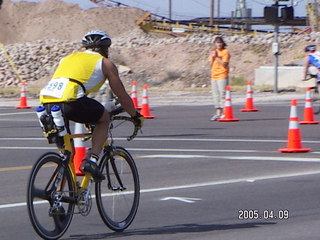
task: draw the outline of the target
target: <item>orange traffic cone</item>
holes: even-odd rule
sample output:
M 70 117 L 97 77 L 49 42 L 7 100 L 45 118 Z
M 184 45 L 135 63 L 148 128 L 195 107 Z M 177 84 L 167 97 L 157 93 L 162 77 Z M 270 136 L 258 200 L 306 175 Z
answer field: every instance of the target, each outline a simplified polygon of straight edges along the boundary
M 302 152 L 307 152 L 313 150 L 310 148 L 302 148 L 301 139 L 300 129 L 298 127 L 297 107 L 297 103 L 296 99 L 292 99 L 291 104 L 290 116 L 289 120 L 288 139 L 287 148 L 282 148 L 278 149 L 278 151 L 287 153 Z
M 245 108 L 240 110 L 242 112 L 252 112 L 259 111 L 259 109 L 254 108 L 253 99 L 252 82 L 250 81 L 248 81 L 247 89 L 247 93 L 246 100 Z
M 31 108 L 31 107 L 27 105 L 26 88 L 26 83 L 27 82 L 23 81 L 21 83 L 21 88 L 20 101 L 20 105 L 15 108 L 18 109 L 26 109 Z
M 226 93 L 224 109 L 224 117 L 217 120 L 222 122 L 235 121 L 239 121 L 239 119 L 235 118 L 233 118 L 233 109 L 231 99 L 231 88 L 229 84 L 226 88 Z
M 152 119 L 156 117 L 151 115 L 150 116 L 150 112 L 148 100 L 148 87 L 149 86 L 145 85 L 143 87 L 143 94 L 142 103 L 141 114 L 145 117 L 143 118 Z
M 82 138 L 75 138 L 74 141 L 75 155 L 74 153 L 73 161 L 76 173 L 76 175 L 80 176 L 85 174 L 80 170 L 80 168 L 82 161 L 86 156 L 86 147 L 84 146 L 84 142 L 80 139 Z M 84 128 L 83 124 L 79 123 L 75 123 L 75 129 L 74 134 L 83 134 L 84 132 Z
M 301 124 L 317 124 L 320 122 L 314 120 L 314 114 L 312 104 L 311 93 L 311 89 L 309 86 L 306 91 L 305 107 L 304 110 L 304 120 L 299 122 Z
M 134 104 L 134 106 L 135 108 L 140 110 L 142 108 L 138 106 L 137 90 L 137 81 L 133 81 L 132 83 L 132 87 L 131 98 Z

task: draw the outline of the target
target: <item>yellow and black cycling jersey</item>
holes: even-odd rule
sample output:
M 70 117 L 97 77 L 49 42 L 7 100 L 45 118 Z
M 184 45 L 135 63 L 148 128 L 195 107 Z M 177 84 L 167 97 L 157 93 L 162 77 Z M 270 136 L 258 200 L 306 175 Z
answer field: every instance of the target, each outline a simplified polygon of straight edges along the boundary
M 41 90 L 40 95 L 40 101 L 43 105 L 45 103 L 62 102 L 70 102 L 87 95 L 88 94 L 97 91 L 102 85 L 105 82 L 106 78 L 102 70 L 102 65 L 103 57 L 98 53 L 90 51 L 86 51 L 84 52 L 79 52 L 71 54 L 62 59 L 59 64 L 52 78 L 45 87 Z

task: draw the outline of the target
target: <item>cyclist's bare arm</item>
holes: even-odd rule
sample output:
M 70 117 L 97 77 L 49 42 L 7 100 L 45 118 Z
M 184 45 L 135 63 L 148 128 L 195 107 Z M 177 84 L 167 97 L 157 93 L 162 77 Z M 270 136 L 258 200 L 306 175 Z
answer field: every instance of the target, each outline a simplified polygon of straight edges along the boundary
M 308 56 L 305 60 L 304 65 L 304 72 L 302 81 L 305 81 L 310 79 L 307 79 L 307 78 L 309 71 L 308 71 L 310 66 Z
M 116 67 L 109 59 L 105 58 L 103 60 L 102 68 L 103 72 L 108 79 L 109 81 L 110 86 L 114 94 L 118 97 L 121 104 L 121 105 L 130 116 L 134 116 L 136 115 L 136 111 L 133 103 L 130 96 L 129 96 L 124 87 L 120 79 L 118 71 Z

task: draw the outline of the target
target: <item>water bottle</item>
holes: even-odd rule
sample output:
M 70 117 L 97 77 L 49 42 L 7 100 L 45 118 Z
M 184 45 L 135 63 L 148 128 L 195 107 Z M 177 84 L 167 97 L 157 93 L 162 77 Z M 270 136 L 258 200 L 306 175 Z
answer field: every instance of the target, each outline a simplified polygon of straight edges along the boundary
M 59 136 L 65 136 L 67 132 L 65 128 L 65 125 L 61 110 L 59 106 L 55 105 L 51 108 L 51 112 L 53 119 L 53 120 L 59 132 Z
M 43 128 L 43 125 L 40 119 L 42 115 L 46 114 L 46 111 L 45 107 L 42 106 L 38 106 L 36 110 L 37 115 L 39 120 L 39 122 L 42 128 Z

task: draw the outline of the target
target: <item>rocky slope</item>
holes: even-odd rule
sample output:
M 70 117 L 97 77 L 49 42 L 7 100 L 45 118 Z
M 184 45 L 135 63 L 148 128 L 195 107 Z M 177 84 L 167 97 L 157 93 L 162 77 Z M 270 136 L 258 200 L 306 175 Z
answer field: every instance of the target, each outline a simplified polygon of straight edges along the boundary
M 0 87 L 16 86 L 21 78 L 28 81 L 30 85 L 42 86 L 50 77 L 60 58 L 76 50 L 81 50 L 80 40 L 83 34 L 92 29 L 102 29 L 109 33 L 113 40 L 110 57 L 119 67 L 122 79 L 128 84 L 133 80 L 155 86 L 175 88 L 196 87 L 206 87 L 209 82 L 209 65 L 207 59 L 208 53 L 212 46 L 212 39 L 216 36 L 211 34 L 199 34 L 177 37 L 167 35 L 149 34 L 143 32 L 134 22 L 144 13 L 140 10 L 135 8 L 99 8 L 84 10 L 75 5 L 53 0 L 38 3 L 22 2 L 17 3 L 5 2 L 0 13 L 0 40 L 4 45 L 4 51 L 0 51 Z M 273 39 L 272 33 L 254 36 L 240 35 L 224 35 L 232 56 L 231 63 L 231 77 L 234 84 L 242 84 L 249 80 L 253 80 L 254 74 L 254 69 L 262 65 L 273 65 L 273 56 L 271 52 L 271 46 Z M 311 42 L 319 42 L 320 36 L 316 33 L 308 35 L 280 35 L 281 48 L 280 65 L 301 63 L 304 57 L 303 46 Z M 14 71 L 9 59 L 13 62 L 19 73 Z

